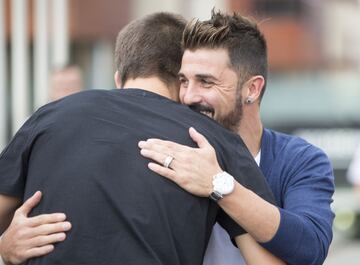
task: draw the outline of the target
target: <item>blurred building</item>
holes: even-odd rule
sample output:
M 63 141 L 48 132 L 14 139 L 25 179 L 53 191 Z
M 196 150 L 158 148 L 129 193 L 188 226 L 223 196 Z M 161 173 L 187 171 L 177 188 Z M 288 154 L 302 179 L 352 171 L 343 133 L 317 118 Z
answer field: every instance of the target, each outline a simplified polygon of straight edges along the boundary
M 345 178 L 345 172 L 356 147 L 360 142 L 360 105 L 357 101 L 360 97 L 360 0 L 322 0 L 318 1 L 306 0 L 229 0 L 230 9 L 254 16 L 259 23 L 268 43 L 270 74 L 267 91 L 262 108 L 262 115 L 267 126 L 290 133 L 297 134 L 325 150 L 331 159 L 335 169 L 337 185 L 347 185 Z

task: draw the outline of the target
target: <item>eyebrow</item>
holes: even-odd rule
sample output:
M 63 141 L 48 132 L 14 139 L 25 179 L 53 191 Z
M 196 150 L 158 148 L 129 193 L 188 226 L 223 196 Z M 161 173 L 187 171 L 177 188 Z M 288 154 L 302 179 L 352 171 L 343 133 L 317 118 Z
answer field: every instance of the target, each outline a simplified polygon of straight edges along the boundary
M 219 80 L 212 75 L 208 74 L 197 74 L 195 75 L 197 79 L 209 79 L 214 81 L 218 81 Z
M 214 81 L 218 81 L 219 80 L 212 75 L 208 74 L 197 74 L 194 76 L 198 79 L 209 79 Z M 183 73 L 179 72 L 178 75 L 179 78 L 186 78 L 186 77 Z
M 180 72 L 177 74 L 178 78 L 184 77 L 186 76 L 182 73 Z

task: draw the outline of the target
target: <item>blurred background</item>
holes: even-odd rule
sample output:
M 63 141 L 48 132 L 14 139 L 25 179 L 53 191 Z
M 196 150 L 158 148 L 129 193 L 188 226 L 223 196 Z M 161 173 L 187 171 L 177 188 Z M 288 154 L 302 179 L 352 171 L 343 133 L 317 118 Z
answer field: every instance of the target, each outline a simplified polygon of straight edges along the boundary
M 345 261 L 349 265 L 359 263 L 360 255 L 360 229 L 359 212 L 360 200 L 346 177 L 350 162 L 360 141 L 360 0 L 153 0 L 0 0 L 0 149 L 4 148 L 13 134 L 38 107 L 50 101 L 83 89 L 114 89 L 113 76 L 114 72 L 113 53 L 116 35 L 121 28 L 131 20 L 156 11 L 166 11 L 180 13 L 188 19 L 195 17 L 208 20 L 212 7 L 226 11 L 237 11 L 258 21 L 268 43 L 270 73 L 266 92 L 262 105 L 262 117 L 267 127 L 302 137 L 323 149 L 332 161 L 336 177 L 336 192 L 334 198 L 333 208 L 337 215 L 334 226 L 334 238 L 326 264 L 330 265 Z

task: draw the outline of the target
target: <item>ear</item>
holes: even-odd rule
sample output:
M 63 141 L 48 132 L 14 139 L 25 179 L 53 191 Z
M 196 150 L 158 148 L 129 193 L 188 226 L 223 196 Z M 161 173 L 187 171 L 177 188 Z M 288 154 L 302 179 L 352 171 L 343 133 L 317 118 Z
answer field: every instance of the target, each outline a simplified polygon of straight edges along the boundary
M 252 77 L 245 83 L 246 90 L 245 99 L 251 99 L 252 102 L 258 101 L 260 99 L 260 95 L 265 83 L 264 77 L 260 75 L 257 75 Z
M 117 88 L 121 88 L 121 84 L 119 72 L 117 70 L 114 75 L 114 79 L 116 87 Z

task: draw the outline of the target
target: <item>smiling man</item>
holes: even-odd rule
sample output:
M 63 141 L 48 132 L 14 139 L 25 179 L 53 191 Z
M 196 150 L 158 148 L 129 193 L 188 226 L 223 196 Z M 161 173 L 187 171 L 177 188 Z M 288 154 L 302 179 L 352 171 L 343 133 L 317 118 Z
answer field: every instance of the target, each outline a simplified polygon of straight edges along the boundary
M 186 26 L 183 37 L 184 54 L 180 71 L 180 101 L 194 109 L 216 120 L 224 126 L 240 135 L 264 174 L 275 196 L 278 207 L 269 207 L 268 203 L 260 198 L 235 188 L 231 194 L 224 194 L 217 204 L 250 234 L 249 240 L 254 239 L 264 247 L 287 263 L 294 265 L 319 265 L 324 262 L 332 239 L 332 224 L 334 215 L 330 207 L 334 190 L 334 177 L 332 167 L 326 155 L 321 150 L 302 139 L 264 128 L 260 116 L 260 103 L 265 91 L 267 72 L 267 53 L 265 39 L 254 23 L 238 14 L 230 15 L 213 12 L 211 19 L 206 21 L 193 21 Z M 142 144 L 141 154 L 161 164 L 150 164 L 150 169 L 172 180 L 186 190 L 196 195 L 206 196 L 216 188 L 213 177 L 205 169 L 214 167 L 214 161 L 206 159 L 212 151 L 208 144 L 203 142 L 198 149 L 190 148 L 172 142 L 153 139 Z M 241 255 L 232 245 L 228 237 L 219 226 L 215 226 L 205 259 L 204 265 L 223 264 L 232 265 L 241 264 Z M 161 162 L 167 154 L 172 154 L 175 162 L 170 169 L 162 167 Z

